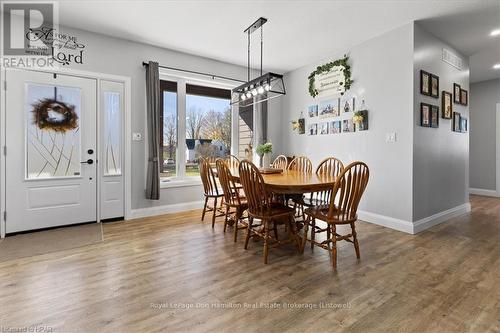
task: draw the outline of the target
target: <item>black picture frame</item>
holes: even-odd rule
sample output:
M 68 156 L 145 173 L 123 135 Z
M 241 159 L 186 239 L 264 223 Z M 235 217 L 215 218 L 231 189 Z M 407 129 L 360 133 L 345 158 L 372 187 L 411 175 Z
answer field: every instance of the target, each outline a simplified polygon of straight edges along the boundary
M 442 98 L 441 105 L 442 115 L 441 115 L 443 119 L 452 119 L 453 113 L 453 97 L 452 93 L 446 91 L 442 91 Z M 449 112 L 447 112 L 448 108 L 449 106 Z
M 460 89 L 460 104 L 466 106 L 468 105 L 468 91 L 464 89 Z
M 431 90 L 430 92 L 431 86 L 431 76 L 432 74 L 427 72 L 423 70 L 421 70 L 420 73 L 420 94 L 429 96 L 431 95 Z
M 430 86 L 429 91 L 430 89 L 430 96 L 435 98 L 439 98 L 439 90 L 440 92 L 439 85 L 439 76 L 432 74 L 431 75 Z
M 431 105 L 430 124 L 432 128 L 438 128 L 439 126 L 439 106 L 433 105 Z
M 430 127 L 431 125 L 431 105 L 426 103 L 421 103 L 420 106 L 420 126 L 425 127 Z
M 453 85 L 453 102 L 456 104 L 461 104 L 460 94 L 461 88 L 459 84 L 455 83 Z
M 454 112 L 453 114 L 452 131 L 457 132 L 461 132 L 461 114 L 458 112 Z
M 468 132 L 468 118 L 462 117 L 460 117 L 460 129 L 462 133 L 464 133 Z

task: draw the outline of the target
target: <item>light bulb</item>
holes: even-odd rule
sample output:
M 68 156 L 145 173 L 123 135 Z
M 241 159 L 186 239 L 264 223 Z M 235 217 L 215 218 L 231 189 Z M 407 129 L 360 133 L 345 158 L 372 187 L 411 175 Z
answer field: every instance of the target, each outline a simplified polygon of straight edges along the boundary
M 249 92 L 247 92 L 246 95 L 247 98 L 251 98 L 252 96 L 253 95 Z
M 266 84 L 264 87 L 264 88 L 266 91 L 270 91 L 271 88 L 269 84 Z
M 252 89 L 251 94 L 254 96 L 258 95 L 257 94 L 257 89 L 253 88 L 255 89 Z
M 265 91 L 264 87 L 260 86 L 259 86 L 257 90 L 257 91 L 259 94 L 263 94 Z
M 246 98 L 245 94 L 241 94 L 241 97 L 240 95 L 241 100 L 245 100 Z

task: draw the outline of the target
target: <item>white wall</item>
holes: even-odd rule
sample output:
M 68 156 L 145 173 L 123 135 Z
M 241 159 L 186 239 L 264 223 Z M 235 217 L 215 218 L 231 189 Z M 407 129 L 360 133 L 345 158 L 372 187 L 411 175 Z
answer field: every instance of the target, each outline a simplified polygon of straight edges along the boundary
M 472 125 L 470 129 L 470 187 L 476 189 L 496 191 L 496 134 L 496 104 L 500 102 L 500 79 L 484 81 L 470 84 L 470 117 Z
M 468 203 L 469 134 L 452 132 L 452 120 L 439 118 L 439 128 L 420 127 L 420 103 L 425 102 L 431 104 L 438 105 L 441 113 L 441 91 L 445 90 L 453 93 L 453 83 L 459 83 L 463 89 L 469 90 L 469 70 L 467 58 L 462 55 L 444 42 L 415 24 L 414 35 L 414 115 L 413 178 L 413 221 L 417 221 L 442 212 Z M 440 80 L 440 95 L 439 99 L 434 98 L 420 94 L 419 78 L 421 69 L 439 76 Z M 443 48 L 447 48 L 464 59 L 464 68 L 459 70 L 441 60 Z M 467 106 L 453 104 L 453 112 L 459 112 L 465 117 L 469 118 Z M 474 126 L 473 121 L 469 119 L 470 127 Z
M 297 119 L 301 110 L 307 111 L 307 106 L 319 103 L 320 99 L 311 97 L 308 92 L 308 76 L 317 66 L 342 57 L 343 53 L 326 56 L 323 60 L 288 73 L 285 77 L 287 93 L 283 100 L 282 119 L 283 136 L 282 143 L 283 151 L 290 155 L 307 155 L 312 159 L 315 167 L 326 156 L 334 156 L 341 159 L 345 164 L 357 160 L 365 161 L 370 168 L 370 181 L 360 206 L 361 210 L 371 213 L 370 218 L 374 222 L 383 224 L 388 221 L 402 220 L 407 222 L 412 220 L 412 184 L 413 84 L 413 24 L 407 24 L 348 50 L 354 83 L 349 92 L 356 95 L 358 101 L 364 98 L 369 114 L 369 131 L 361 132 L 311 136 L 299 135 L 291 130 L 291 119 Z M 397 143 L 387 143 L 385 135 L 390 132 L 397 132 Z M 306 130 L 308 121 L 306 112 Z

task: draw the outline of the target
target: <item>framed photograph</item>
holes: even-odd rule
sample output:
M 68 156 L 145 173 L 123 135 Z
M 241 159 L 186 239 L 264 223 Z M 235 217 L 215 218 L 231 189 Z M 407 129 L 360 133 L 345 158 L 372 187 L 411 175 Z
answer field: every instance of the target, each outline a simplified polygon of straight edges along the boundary
M 355 132 L 354 123 L 352 119 L 345 119 L 347 120 L 343 120 L 343 125 L 342 132 L 346 133 L 347 132 Z
M 298 121 L 299 126 L 298 131 L 298 133 L 302 135 L 303 134 L 305 134 L 305 119 L 303 118 L 299 118 Z
M 317 135 L 317 123 L 313 123 L 315 124 L 309 124 L 308 129 L 308 135 Z
M 318 116 L 318 105 L 312 105 L 308 107 L 308 113 L 310 118 L 312 118 Z
M 368 130 L 368 110 L 362 110 L 364 111 L 359 111 L 354 115 L 356 116 L 360 116 L 362 117 L 362 121 L 356 123 L 355 126 L 355 131 L 364 131 Z
M 431 74 L 423 70 L 421 70 L 420 73 L 420 93 L 424 95 L 431 95 L 431 85 L 430 87 L 431 81 Z
M 460 117 L 460 128 L 462 133 L 464 133 L 468 132 L 468 119 L 464 117 Z
M 340 103 L 340 107 L 343 113 L 354 112 L 355 110 L 355 98 L 353 97 L 349 98 L 342 98 Z
M 321 135 L 328 134 L 328 122 L 323 122 L 319 124 L 319 131 Z
M 431 105 L 430 105 L 426 103 L 421 103 L 420 111 L 421 115 L 420 124 L 422 127 L 430 127 L 431 111 Z
M 442 106 L 441 104 L 442 112 L 442 118 L 447 119 L 452 119 L 453 109 L 452 104 L 453 106 L 452 98 L 453 98 L 451 93 L 450 92 L 442 91 Z
M 460 89 L 460 104 L 467 106 L 468 104 L 468 94 L 467 90 L 464 89 Z
M 323 101 L 320 102 L 319 107 L 319 116 L 328 117 L 333 117 L 338 116 L 340 115 L 339 108 L 339 100 L 337 97 L 336 99 L 332 99 Z
M 341 121 L 332 121 L 329 123 L 328 132 L 330 134 L 336 134 L 341 133 Z
M 431 127 L 436 128 L 440 127 L 439 126 L 439 107 L 435 105 L 432 105 L 431 108 L 431 121 L 430 123 Z
M 430 96 L 435 98 L 439 98 L 439 78 L 437 75 L 431 74 L 431 81 Z
M 455 83 L 453 85 L 453 99 L 454 103 L 459 104 L 461 103 L 461 86 Z
M 453 115 L 453 128 L 452 128 L 454 132 L 461 132 L 461 117 L 460 113 L 456 112 L 454 112 Z

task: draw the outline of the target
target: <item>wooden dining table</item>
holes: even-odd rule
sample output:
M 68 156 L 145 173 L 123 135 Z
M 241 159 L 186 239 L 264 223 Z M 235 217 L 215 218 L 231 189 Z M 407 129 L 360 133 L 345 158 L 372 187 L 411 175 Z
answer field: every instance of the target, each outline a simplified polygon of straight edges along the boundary
M 269 191 L 276 194 L 302 194 L 327 190 L 332 188 L 335 182 L 335 177 L 328 175 L 318 175 L 314 173 L 308 174 L 299 171 L 291 170 L 285 170 L 281 173 L 276 173 L 270 174 L 262 173 L 263 179 L 266 186 Z M 239 171 L 235 168 L 231 168 L 230 170 L 233 177 L 236 182 L 239 182 Z

